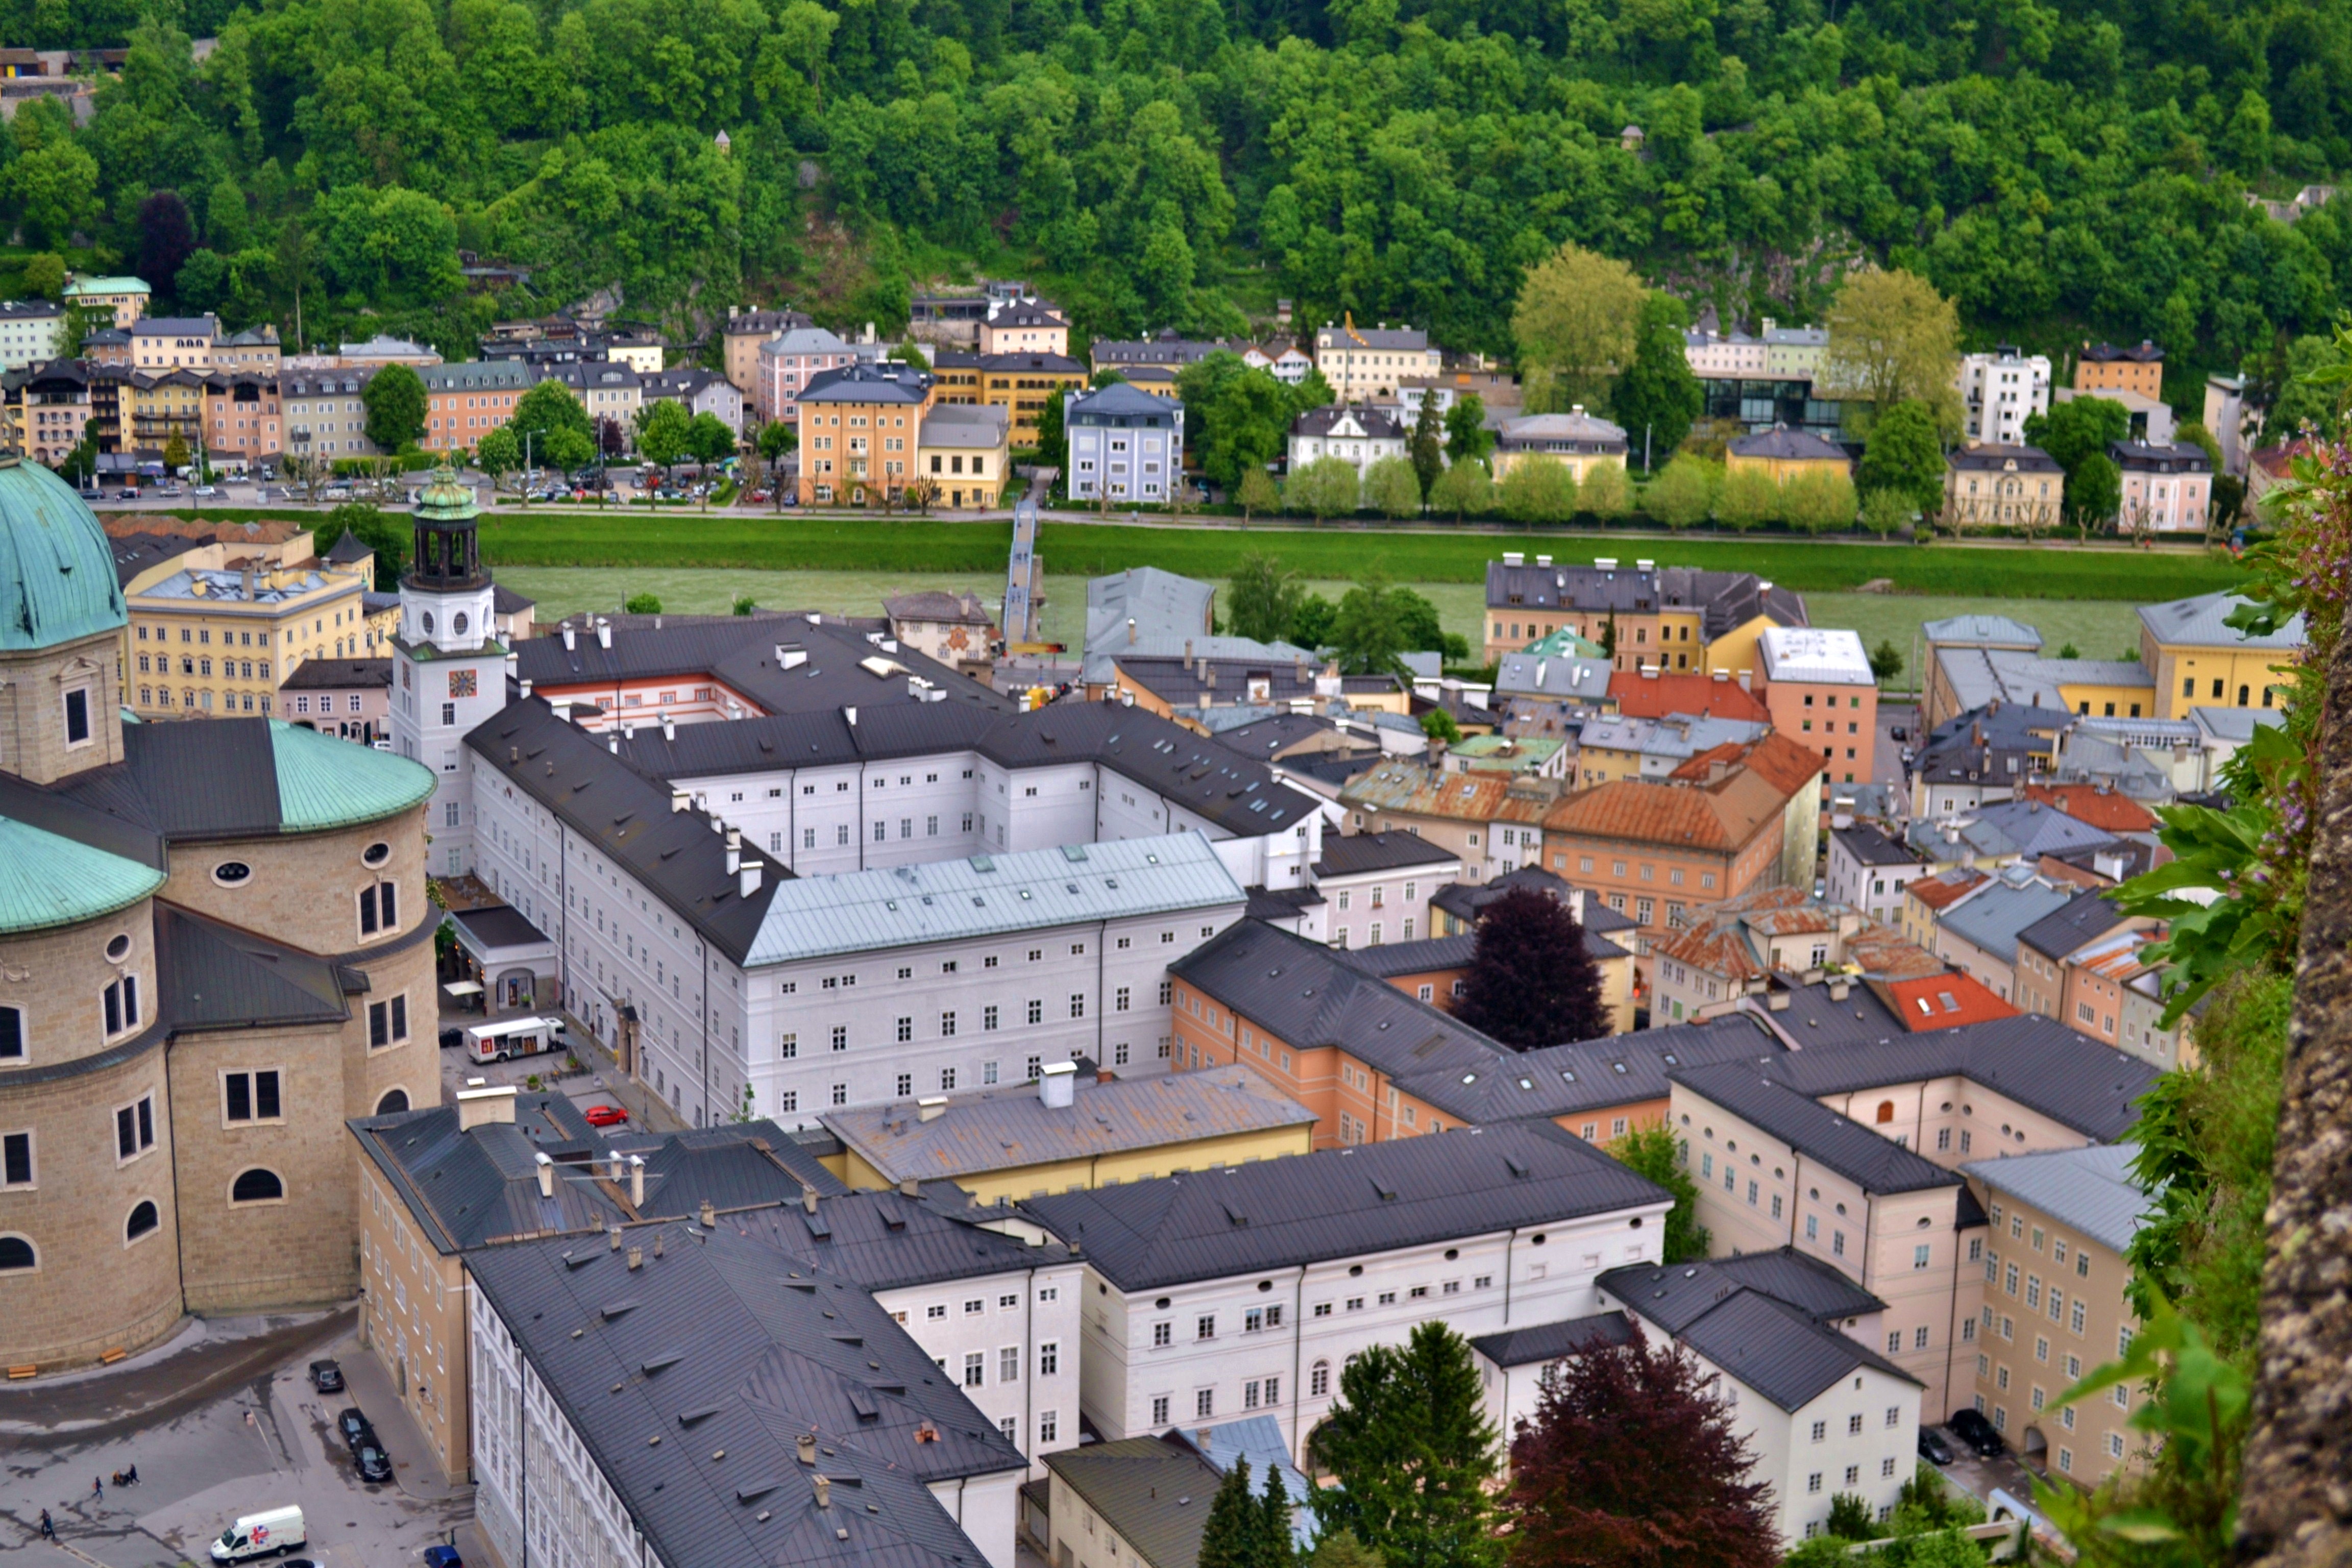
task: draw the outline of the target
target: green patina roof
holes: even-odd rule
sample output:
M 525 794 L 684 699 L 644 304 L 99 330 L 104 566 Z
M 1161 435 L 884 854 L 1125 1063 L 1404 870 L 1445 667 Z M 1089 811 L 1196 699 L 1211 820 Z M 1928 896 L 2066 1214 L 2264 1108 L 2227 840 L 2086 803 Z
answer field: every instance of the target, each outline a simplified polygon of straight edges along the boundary
M 133 276 L 82 277 L 68 284 L 65 292 L 69 295 L 121 293 L 128 292 L 152 293 L 151 288 L 144 280 Z
M 412 513 L 419 521 L 434 523 L 459 522 L 478 518 L 480 509 L 477 491 L 461 482 L 455 469 L 446 464 L 432 470 L 419 494 Z
M 29 652 L 124 626 L 128 615 L 117 581 L 111 549 L 97 517 L 67 483 L 40 464 L 0 458 L 0 650 Z
M 1563 628 L 1530 645 L 1523 651 L 1537 658 L 1577 657 L 1593 658 L 1608 657 L 1600 644 L 1580 636 L 1570 629 Z
M 76 924 L 127 906 L 154 892 L 165 880 L 164 872 L 10 818 L 0 817 L 0 931 L 18 933 Z
M 384 817 L 425 801 L 436 787 L 433 773 L 415 762 L 275 720 L 270 724 L 281 825 L 284 831 L 308 831 L 336 827 Z

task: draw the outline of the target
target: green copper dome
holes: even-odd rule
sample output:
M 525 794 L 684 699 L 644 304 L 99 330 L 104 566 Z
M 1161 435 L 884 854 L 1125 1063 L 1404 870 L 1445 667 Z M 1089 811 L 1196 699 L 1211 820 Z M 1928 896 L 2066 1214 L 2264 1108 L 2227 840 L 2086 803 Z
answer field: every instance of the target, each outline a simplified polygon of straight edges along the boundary
M 65 481 L 37 462 L 0 457 L 0 652 L 38 650 L 124 626 L 128 615 L 116 576 L 111 547 L 97 517 Z
M 478 518 L 480 509 L 475 489 L 462 483 L 452 468 L 445 464 L 432 470 L 419 493 L 414 514 L 418 521 L 438 523 L 458 522 Z

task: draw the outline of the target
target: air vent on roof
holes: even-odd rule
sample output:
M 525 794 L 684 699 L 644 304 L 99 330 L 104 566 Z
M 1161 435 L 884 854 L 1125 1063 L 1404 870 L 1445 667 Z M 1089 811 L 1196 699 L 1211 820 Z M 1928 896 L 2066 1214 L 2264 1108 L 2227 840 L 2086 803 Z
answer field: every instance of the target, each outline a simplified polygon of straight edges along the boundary
M 655 1374 L 684 1360 L 682 1352 L 667 1352 L 646 1360 L 641 1363 L 641 1372 L 648 1375 Z
M 697 1423 L 720 1413 L 723 1407 L 715 1405 L 697 1408 L 679 1413 L 677 1419 L 681 1427 L 690 1427 Z
M 1374 1177 L 1371 1184 L 1377 1197 L 1382 1202 L 1394 1201 L 1397 1196 L 1397 1190 L 1384 1183 L 1381 1178 Z
M 1530 1171 L 1528 1165 L 1514 1155 L 1506 1155 L 1505 1162 L 1509 1173 L 1517 1178 L 1524 1178 L 1529 1175 Z
M 853 1383 L 847 1388 L 847 1397 L 852 1409 L 860 1421 L 868 1421 L 877 1419 L 880 1413 L 878 1406 L 864 1385 Z
M 749 1504 L 775 1490 L 782 1482 L 772 1476 L 738 1487 L 736 1493 L 739 1503 Z
M 635 1309 L 641 1303 L 635 1299 L 626 1299 L 607 1304 L 601 1309 L 601 1315 L 604 1321 L 610 1321 Z

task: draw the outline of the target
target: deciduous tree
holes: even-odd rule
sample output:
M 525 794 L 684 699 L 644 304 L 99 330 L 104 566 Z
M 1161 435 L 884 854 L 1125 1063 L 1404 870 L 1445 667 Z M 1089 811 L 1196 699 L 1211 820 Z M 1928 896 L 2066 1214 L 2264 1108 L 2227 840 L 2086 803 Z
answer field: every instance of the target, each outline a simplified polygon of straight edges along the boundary
M 1279 492 L 1270 474 L 1264 468 L 1251 467 L 1243 473 L 1234 493 L 1234 500 L 1243 508 L 1245 523 L 1256 512 L 1275 510 L 1282 503 Z
M 1831 392 L 1868 401 L 1882 415 L 1902 401 L 1927 403 L 1939 427 L 1958 430 L 1960 411 L 1957 383 L 1958 321 L 1956 307 L 1923 277 L 1910 271 L 1871 268 L 1846 279 L 1825 321 L 1828 337 L 1818 382 Z
M 1474 459 L 1484 459 L 1494 447 L 1496 435 L 1484 425 L 1486 411 L 1483 399 L 1475 394 L 1465 393 L 1456 397 L 1444 416 L 1446 457 L 1454 464 Z
M 1581 510 L 1596 517 L 1608 519 L 1624 515 L 1632 506 L 1632 488 L 1624 468 L 1619 464 L 1603 461 L 1588 469 L 1578 494 Z
M 1234 636 L 1274 643 L 1286 638 L 1306 593 L 1298 573 L 1284 566 L 1278 558 L 1253 552 L 1242 557 L 1227 584 L 1226 605 L 1227 626 Z
M 1689 363 L 1685 342 L 1687 315 L 1680 301 L 1660 291 L 1650 291 L 1642 300 L 1636 325 L 1636 343 L 1633 359 L 1612 392 L 1611 416 L 1626 429 L 1629 461 L 1663 459 L 1676 451 L 1704 406 L 1704 393 Z
M 1559 458 L 1538 453 L 1515 457 L 1501 481 L 1499 490 L 1502 511 L 1512 521 L 1527 524 L 1554 524 L 1567 521 L 1576 511 L 1577 488 L 1573 473 Z
M 1416 647 L 1416 640 L 1408 624 L 1409 607 L 1403 596 L 1411 592 L 1395 588 L 1376 574 L 1346 592 L 1337 607 L 1329 636 L 1343 674 L 1389 674 L 1402 671 L 1401 653 Z
M 1516 888 L 1489 903 L 1476 926 L 1475 951 L 1454 1013 L 1466 1024 L 1518 1050 L 1605 1037 L 1612 1033 L 1612 1019 L 1602 998 L 1599 969 L 1585 949 L 1585 932 L 1565 903 L 1532 889 Z
M 688 456 L 691 420 L 683 405 L 675 399 L 661 399 L 652 404 L 643 414 L 636 438 L 637 450 L 647 460 L 667 470 Z
M 1309 1496 L 1322 1533 L 1348 1530 L 1391 1568 L 1499 1568 L 1504 1552 L 1491 1528 L 1495 1506 L 1487 1488 L 1497 1471 L 1496 1434 L 1483 1414 L 1481 1388 L 1466 1342 L 1440 1321 L 1419 1324 L 1403 1346 L 1375 1344 L 1355 1354 L 1340 1372 L 1339 1401 L 1308 1440 L 1315 1461 L 1336 1477 L 1339 1486 L 1317 1488 Z
M 1725 526 L 1744 533 L 1781 514 L 1783 500 L 1781 489 L 1768 470 L 1759 466 L 1743 466 L 1728 469 L 1716 501 L 1716 515 Z
M 1902 496 L 1911 508 L 1931 516 L 1941 507 L 1946 470 L 1942 444 L 1932 410 L 1922 401 L 1906 400 L 1882 410 L 1871 428 L 1861 467 L 1861 484 L 1864 489 L 1892 490 Z
M 361 397 L 366 411 L 365 432 L 368 439 L 385 453 L 397 453 L 415 446 L 425 432 L 428 398 L 422 378 L 407 364 L 394 363 L 383 366 L 368 383 Z
M 1356 465 L 1342 458 L 1328 457 L 1317 459 L 1294 471 L 1284 486 L 1284 502 L 1292 511 L 1307 513 L 1320 521 L 1332 517 L 1353 514 L 1360 503 L 1360 481 Z
M 1643 503 L 1650 515 L 1677 532 L 1706 520 L 1713 510 L 1715 496 L 1723 480 L 1722 468 L 1691 453 L 1676 455 L 1646 487 Z
M 1710 1241 L 1709 1230 L 1696 1222 L 1696 1187 L 1681 1156 L 1679 1142 L 1673 1130 L 1660 1122 L 1638 1127 L 1605 1146 L 1607 1153 L 1669 1192 L 1675 1201 L 1664 1222 L 1662 1242 L 1663 1261 L 1671 1264 L 1707 1256 Z
M 1634 271 L 1622 261 L 1586 249 L 1570 241 L 1529 269 L 1522 283 L 1511 322 L 1531 412 L 1566 408 L 1576 403 L 1597 408 L 1633 357 L 1642 301 L 1647 290 Z
M 1493 485 L 1484 460 L 1476 458 L 1458 458 L 1440 475 L 1429 496 L 1433 509 L 1442 512 L 1451 512 L 1458 524 L 1467 514 L 1486 512 L 1493 503 Z
M 1755 1456 L 1695 1359 L 1670 1341 L 1653 1345 L 1635 1319 L 1630 1340 L 1621 1344 L 1594 1341 L 1544 1372 L 1534 1418 L 1520 1424 L 1510 1445 L 1513 1477 L 1508 1500 L 1512 1568 L 1768 1568 L 1780 1558 L 1769 1484 L 1748 1479 Z
M 1362 500 L 1392 520 L 1417 517 L 1423 509 L 1423 489 L 1410 459 L 1389 456 L 1374 462 L 1364 478 Z

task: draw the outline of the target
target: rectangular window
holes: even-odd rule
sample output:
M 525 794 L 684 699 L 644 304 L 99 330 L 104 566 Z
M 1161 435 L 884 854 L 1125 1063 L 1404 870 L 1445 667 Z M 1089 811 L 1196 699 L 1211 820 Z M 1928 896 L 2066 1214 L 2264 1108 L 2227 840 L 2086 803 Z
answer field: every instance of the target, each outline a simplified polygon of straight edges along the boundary
M 0 1135 L 0 1185 L 14 1187 L 33 1184 L 35 1177 L 32 1135 L 28 1131 Z
M 973 1352 L 965 1353 L 962 1378 L 962 1385 L 967 1388 L 977 1388 L 984 1384 L 985 1352 Z
M 89 698 L 87 689 L 78 689 L 64 693 L 64 709 L 68 745 L 76 745 L 87 742 L 90 739 Z
M 402 995 L 369 1004 L 368 1011 L 371 1048 L 380 1048 L 404 1041 L 409 1036 L 405 996 Z
M 1213 1314 L 1199 1316 L 1196 1322 L 1196 1341 L 1212 1341 L 1215 1336 L 1215 1319 Z
M 1058 1342 L 1044 1342 L 1038 1346 L 1037 1358 L 1037 1373 L 1040 1377 L 1056 1376 L 1058 1370 Z
M 281 1117 L 279 1073 L 274 1069 L 247 1072 L 234 1072 L 224 1075 L 225 1100 L 225 1119 L 232 1122 L 278 1120 Z
M 140 1016 L 137 975 L 126 974 L 106 987 L 102 997 L 106 1035 L 111 1037 L 138 1026 Z
M 117 1109 L 118 1163 L 127 1161 L 152 1147 L 154 1141 L 152 1096 L 145 1096 L 131 1105 Z
M 1018 1346 L 1001 1347 L 998 1356 L 999 1366 L 998 1380 L 1000 1384 L 1008 1384 L 1019 1381 L 1021 1352 Z
M 1172 1323 L 1163 1321 L 1152 1324 L 1152 1342 L 1155 1347 L 1165 1347 L 1172 1344 Z

